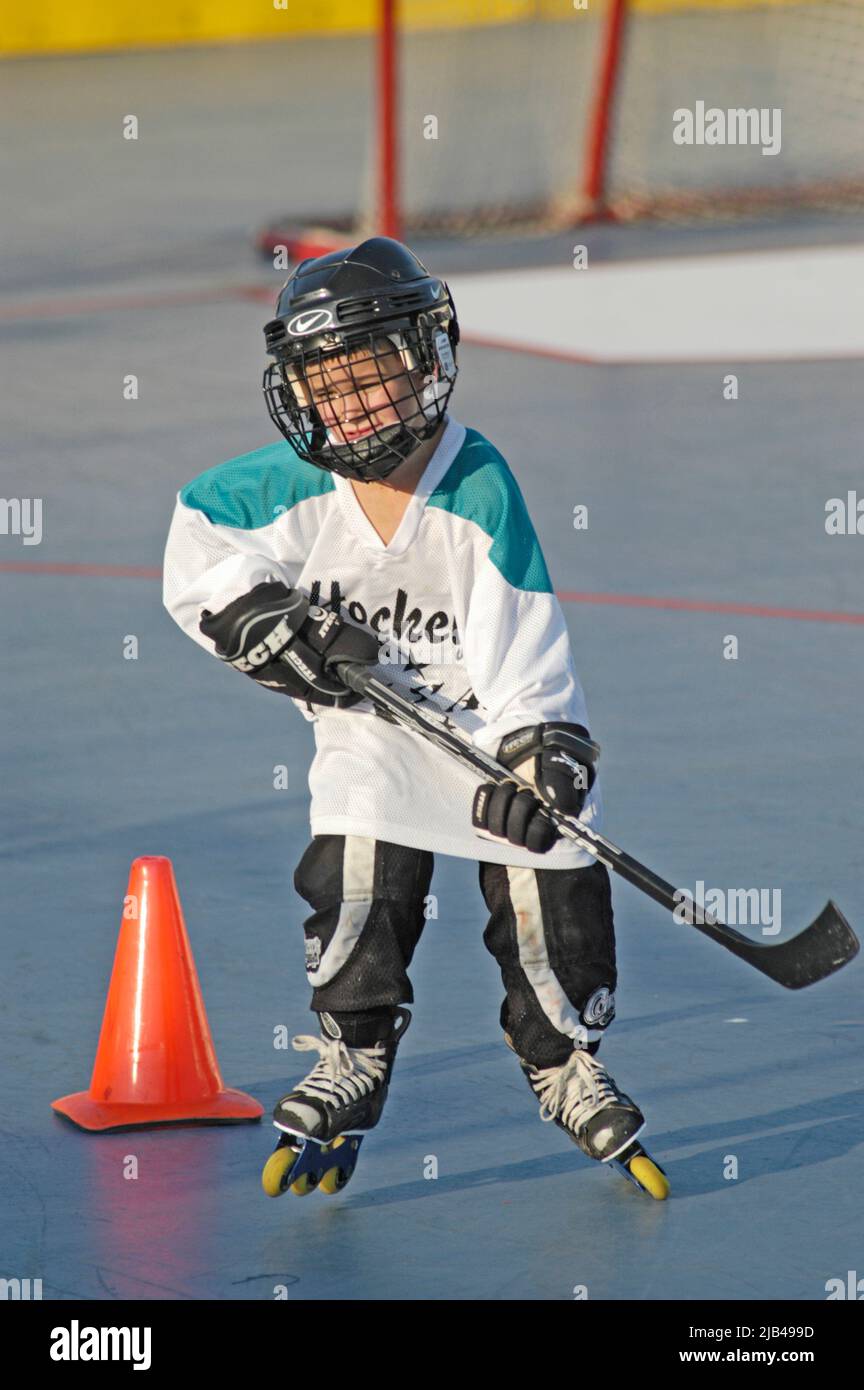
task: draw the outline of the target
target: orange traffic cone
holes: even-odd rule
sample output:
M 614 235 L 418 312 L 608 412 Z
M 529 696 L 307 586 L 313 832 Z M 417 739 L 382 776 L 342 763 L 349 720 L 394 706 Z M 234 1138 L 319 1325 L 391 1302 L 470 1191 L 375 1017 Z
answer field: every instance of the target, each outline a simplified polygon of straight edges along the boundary
M 263 1114 L 262 1104 L 241 1091 L 225 1088 L 218 1066 L 170 860 L 159 855 L 138 858 L 133 863 L 97 1052 L 89 1090 L 54 1100 L 52 1108 L 86 1130 L 100 1131 L 169 1123 L 233 1123 L 256 1120 Z

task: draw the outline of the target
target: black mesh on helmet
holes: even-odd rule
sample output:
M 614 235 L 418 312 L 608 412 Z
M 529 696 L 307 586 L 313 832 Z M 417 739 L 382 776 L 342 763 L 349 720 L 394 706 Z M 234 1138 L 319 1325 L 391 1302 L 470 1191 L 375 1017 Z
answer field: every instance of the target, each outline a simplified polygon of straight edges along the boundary
M 265 372 L 264 390 L 271 418 L 299 455 L 315 465 L 360 480 L 384 478 L 436 431 L 444 416 L 455 380 L 444 377 L 440 364 L 431 360 L 429 346 L 419 330 L 410 328 L 395 336 L 402 347 L 378 333 L 352 335 L 351 347 L 334 353 L 318 348 L 298 350 L 290 362 L 276 360 Z

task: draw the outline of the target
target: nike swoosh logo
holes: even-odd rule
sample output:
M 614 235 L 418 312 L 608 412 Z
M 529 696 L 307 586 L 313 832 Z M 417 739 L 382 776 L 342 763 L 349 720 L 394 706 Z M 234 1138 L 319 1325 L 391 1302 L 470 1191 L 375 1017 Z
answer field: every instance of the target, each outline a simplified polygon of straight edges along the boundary
M 325 312 L 318 310 L 296 318 L 291 325 L 291 331 L 296 334 L 302 334 L 308 331 L 309 328 L 316 325 L 322 327 L 327 326 L 331 321 L 329 315 Z

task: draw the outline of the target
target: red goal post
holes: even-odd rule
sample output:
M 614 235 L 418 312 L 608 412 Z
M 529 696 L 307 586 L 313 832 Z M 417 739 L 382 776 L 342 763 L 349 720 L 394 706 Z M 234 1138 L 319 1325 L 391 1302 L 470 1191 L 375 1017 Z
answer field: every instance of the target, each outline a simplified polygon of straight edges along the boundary
M 339 218 L 318 219 L 313 209 L 267 228 L 258 244 L 266 251 L 275 238 L 317 226 L 311 248 L 344 243 L 347 234 L 482 236 L 514 231 L 536 233 L 566 229 L 595 218 L 629 219 L 644 216 L 684 219 L 748 215 L 790 207 L 859 208 L 864 205 L 864 0 L 374 0 L 375 21 L 366 52 L 374 99 L 368 107 L 365 167 Z M 690 143 L 682 138 L 682 112 L 692 112 L 696 130 Z

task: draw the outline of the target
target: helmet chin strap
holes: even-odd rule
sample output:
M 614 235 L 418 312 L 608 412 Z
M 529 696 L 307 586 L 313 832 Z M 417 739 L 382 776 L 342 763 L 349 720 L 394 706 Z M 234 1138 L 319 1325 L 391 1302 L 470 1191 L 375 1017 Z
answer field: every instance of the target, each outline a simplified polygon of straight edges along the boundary
M 420 444 L 403 425 L 391 427 L 386 433 L 394 436 L 388 443 L 392 446 L 380 449 L 382 432 L 374 432 L 351 445 L 333 443 L 328 431 L 328 442 L 334 470 L 357 481 L 380 480 L 392 473 Z M 379 447 L 375 450 L 364 450 L 369 456 L 365 458 L 358 456 L 364 445 L 370 445 L 374 441 Z M 404 442 L 412 445 L 403 453 L 400 449 L 392 447 Z
M 345 447 L 346 441 L 337 437 L 340 432 L 338 429 L 326 429 L 326 439 L 327 445 L 333 448 Z M 370 430 L 368 433 L 358 437 L 353 443 L 355 445 L 361 445 L 369 439 L 376 437 L 374 430 Z

